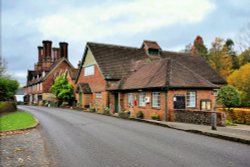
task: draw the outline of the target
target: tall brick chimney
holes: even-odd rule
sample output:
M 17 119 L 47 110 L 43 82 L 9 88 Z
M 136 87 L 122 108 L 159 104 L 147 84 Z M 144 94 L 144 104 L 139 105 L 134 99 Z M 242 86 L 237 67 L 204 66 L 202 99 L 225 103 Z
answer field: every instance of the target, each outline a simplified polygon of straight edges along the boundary
M 64 42 L 60 42 L 59 44 L 60 48 L 60 56 L 61 58 L 64 57 L 67 59 L 68 59 L 68 43 Z
M 38 64 L 40 64 L 44 61 L 43 60 L 44 51 L 42 46 L 38 46 Z
M 58 48 L 53 47 L 52 49 L 53 53 L 53 61 L 52 59 L 53 62 L 59 59 L 60 57 L 60 49 Z
M 51 54 L 52 50 L 52 41 L 45 40 L 47 41 L 43 41 L 44 53 L 44 57 L 46 62 L 51 62 L 52 60 Z

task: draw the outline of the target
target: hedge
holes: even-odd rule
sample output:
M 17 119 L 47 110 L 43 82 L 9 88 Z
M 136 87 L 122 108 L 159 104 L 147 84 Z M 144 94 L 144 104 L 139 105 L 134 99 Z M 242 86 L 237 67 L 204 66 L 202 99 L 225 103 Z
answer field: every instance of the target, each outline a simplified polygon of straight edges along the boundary
M 232 113 L 227 115 L 227 120 L 231 120 L 235 123 L 244 124 L 250 125 L 250 109 L 246 108 L 233 108 L 232 111 Z M 219 109 L 217 110 L 219 111 L 223 111 L 223 109 L 221 108 Z
M 4 113 L 13 112 L 17 111 L 17 107 L 15 102 L 9 101 L 0 101 L 0 113 Z

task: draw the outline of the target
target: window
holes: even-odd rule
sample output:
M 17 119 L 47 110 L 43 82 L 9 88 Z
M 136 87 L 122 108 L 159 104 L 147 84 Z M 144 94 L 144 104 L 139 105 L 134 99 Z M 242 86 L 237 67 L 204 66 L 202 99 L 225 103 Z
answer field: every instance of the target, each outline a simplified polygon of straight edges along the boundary
M 156 108 L 160 108 L 160 92 L 153 92 L 152 95 L 152 107 Z
M 219 89 L 214 89 L 213 92 L 214 96 L 218 96 L 218 93 Z
M 194 91 L 191 91 L 187 92 L 187 107 L 196 107 L 196 92 Z
M 129 107 L 133 107 L 134 98 L 133 93 L 128 93 L 128 105 Z
M 94 66 L 92 65 L 90 66 L 88 66 L 84 68 L 84 76 L 94 75 Z
M 102 98 L 102 93 L 100 92 L 96 92 L 96 98 Z
M 141 92 L 139 95 L 139 106 L 141 107 L 145 107 L 146 106 L 145 97 L 145 92 Z
M 200 106 L 201 104 L 201 110 L 206 111 L 211 111 L 212 105 L 211 101 L 209 100 L 201 100 Z
M 158 55 L 159 54 L 159 50 L 158 49 L 154 49 L 150 48 L 148 50 L 148 54 L 151 55 Z

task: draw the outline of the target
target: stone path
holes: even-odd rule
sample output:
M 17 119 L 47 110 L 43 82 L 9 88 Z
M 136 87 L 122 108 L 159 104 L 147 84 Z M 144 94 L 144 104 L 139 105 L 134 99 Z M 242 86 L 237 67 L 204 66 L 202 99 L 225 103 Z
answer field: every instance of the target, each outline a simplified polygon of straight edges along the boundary
M 43 141 L 39 131 L 36 129 L 32 129 L 30 130 L 20 131 L 16 133 L 8 133 L 7 135 L 3 134 L 1 134 L 0 139 L 0 158 L 1 156 L 0 166 L 9 167 L 18 167 L 22 166 L 27 167 L 35 167 L 33 166 L 42 167 L 46 167 L 50 166 L 49 163 L 48 157 L 47 157 L 44 145 L 44 141 Z

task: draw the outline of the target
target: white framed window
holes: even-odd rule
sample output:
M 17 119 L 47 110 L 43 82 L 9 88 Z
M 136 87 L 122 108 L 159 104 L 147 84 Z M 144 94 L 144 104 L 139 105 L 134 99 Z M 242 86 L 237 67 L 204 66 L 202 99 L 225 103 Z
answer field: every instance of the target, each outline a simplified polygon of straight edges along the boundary
M 94 65 L 90 65 L 92 66 L 88 66 L 84 68 L 84 76 L 87 76 L 94 75 Z
M 152 92 L 152 107 L 155 108 L 160 108 L 160 92 Z
M 202 112 L 203 111 L 211 111 L 212 107 L 212 105 L 211 100 L 201 100 L 200 103 Z
M 196 107 L 196 92 L 194 91 L 188 91 L 187 94 L 187 107 Z
M 145 107 L 146 106 L 145 97 L 145 92 L 140 92 L 139 97 L 139 107 Z
M 96 98 L 102 98 L 102 93 L 100 92 L 96 92 Z
M 133 107 L 134 98 L 133 93 L 129 93 L 127 94 L 128 96 L 128 105 L 129 107 Z

